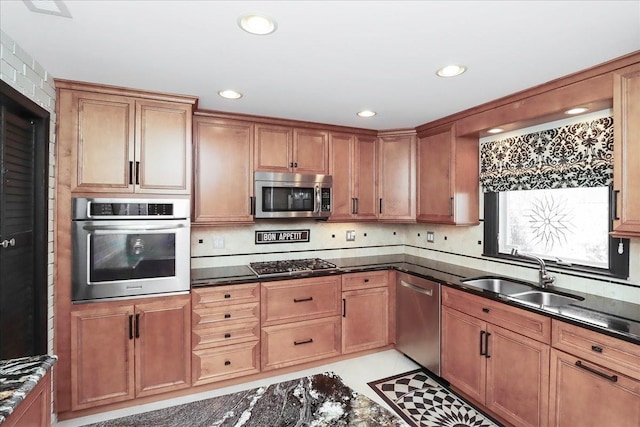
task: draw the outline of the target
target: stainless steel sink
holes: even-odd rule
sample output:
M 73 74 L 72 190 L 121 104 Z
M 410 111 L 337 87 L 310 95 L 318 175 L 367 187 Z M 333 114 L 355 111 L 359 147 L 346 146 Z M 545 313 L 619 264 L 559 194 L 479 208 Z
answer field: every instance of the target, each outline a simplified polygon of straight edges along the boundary
M 567 305 L 573 302 L 577 302 L 585 299 L 583 297 L 560 294 L 550 292 L 533 290 L 531 291 L 513 294 L 508 296 L 509 299 L 523 303 L 539 307 L 547 306 L 548 307 L 558 307 Z
M 533 287 L 529 285 L 508 280 L 503 278 L 495 277 L 485 277 L 481 278 L 476 278 L 461 280 L 461 284 L 504 295 L 510 295 L 527 291 L 531 291 Z

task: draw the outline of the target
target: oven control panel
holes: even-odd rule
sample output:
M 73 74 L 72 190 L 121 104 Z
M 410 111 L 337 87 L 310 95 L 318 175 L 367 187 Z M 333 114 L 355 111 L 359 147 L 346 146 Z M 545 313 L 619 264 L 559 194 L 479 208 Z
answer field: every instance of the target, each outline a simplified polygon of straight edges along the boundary
M 125 199 L 121 198 L 117 199 L 97 198 L 74 198 L 72 201 L 72 220 L 108 220 L 141 219 L 188 219 L 190 215 L 190 199 Z
M 173 204 L 169 203 L 108 203 L 94 202 L 89 205 L 90 215 L 91 217 L 98 216 L 173 216 Z

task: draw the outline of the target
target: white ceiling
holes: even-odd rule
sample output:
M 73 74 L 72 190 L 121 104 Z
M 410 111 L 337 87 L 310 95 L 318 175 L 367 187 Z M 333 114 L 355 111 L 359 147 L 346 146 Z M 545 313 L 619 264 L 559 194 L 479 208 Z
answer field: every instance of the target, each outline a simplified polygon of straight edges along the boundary
M 72 18 L 30 12 L 21 0 L 0 0 L 0 28 L 38 61 L 53 77 L 199 96 L 199 108 L 303 120 L 373 129 L 388 129 L 413 127 L 506 95 L 561 77 L 640 49 L 640 1 L 192 1 L 115 1 L 65 0 Z M 256 11 L 273 17 L 279 25 L 275 34 L 254 37 L 236 26 L 239 15 Z M 434 75 L 437 68 L 452 63 L 466 64 L 469 70 L 460 77 L 443 79 Z M 245 97 L 235 101 L 219 98 L 217 90 L 231 88 L 243 92 Z M 379 115 L 366 120 L 354 114 L 362 109 L 374 109 Z

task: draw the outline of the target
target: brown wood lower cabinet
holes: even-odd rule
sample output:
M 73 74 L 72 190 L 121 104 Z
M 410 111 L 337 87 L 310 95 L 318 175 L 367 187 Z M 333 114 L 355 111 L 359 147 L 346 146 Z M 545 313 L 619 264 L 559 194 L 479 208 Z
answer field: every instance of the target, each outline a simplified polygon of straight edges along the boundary
M 576 425 L 587 426 L 610 426 L 623 427 L 640 425 L 640 346 L 554 319 L 553 326 L 551 358 L 550 411 L 550 424 L 554 426 Z
M 333 316 L 323 318 L 271 326 L 262 328 L 262 367 L 263 371 L 271 370 L 339 355 L 341 346 L 340 334 L 341 330 L 341 316 Z
M 519 323 L 533 321 L 532 315 L 538 317 L 544 331 L 549 329 L 550 319 L 496 302 L 448 288 L 443 288 L 441 375 L 455 388 L 504 421 L 517 426 L 546 426 L 548 421 L 549 342 L 538 341 L 514 331 Z M 481 312 L 486 316 L 481 319 L 465 314 L 474 303 L 484 306 Z M 508 317 L 513 318 L 513 325 L 506 321 Z
M 72 409 L 77 410 L 189 387 L 191 378 L 190 338 L 191 334 L 191 324 L 190 295 L 150 298 L 126 305 L 121 302 L 91 303 L 75 307 L 71 313 Z
M 260 285 L 256 283 L 198 288 L 192 291 L 193 315 L 193 326 L 192 379 L 193 385 L 198 385 L 211 383 L 260 372 L 260 326 L 259 322 L 260 310 Z
M 343 300 L 342 325 L 342 352 L 346 354 L 385 346 L 389 344 L 390 316 L 388 278 L 388 271 L 373 271 L 375 272 L 354 273 L 342 275 L 342 296 Z
M 601 426 L 636 427 L 640 425 L 640 381 L 620 374 L 617 372 L 554 349 L 551 349 L 550 424 L 554 426 Z
M 50 370 L 39 382 L 16 408 L 12 414 L 7 417 L 4 423 L 2 423 L 3 427 L 49 427 L 51 424 L 51 374 Z

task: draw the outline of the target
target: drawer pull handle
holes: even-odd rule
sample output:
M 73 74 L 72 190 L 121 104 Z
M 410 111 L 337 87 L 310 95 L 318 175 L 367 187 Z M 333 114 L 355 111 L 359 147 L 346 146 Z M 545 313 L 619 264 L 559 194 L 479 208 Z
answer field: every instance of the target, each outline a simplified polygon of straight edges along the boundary
M 227 299 L 231 298 L 231 295 L 229 294 L 224 294 L 224 298 Z
M 229 313 L 225 313 L 224 316 L 225 319 L 227 319 L 231 318 L 231 314 Z
M 617 382 L 618 378 L 617 375 L 608 375 L 595 369 L 583 364 L 579 359 L 578 361 L 574 362 L 576 366 L 587 371 L 599 376 L 612 382 Z
M 368 283 L 369 281 L 369 279 L 364 279 L 364 283 Z
M 490 309 L 485 307 L 481 309 L 483 310 L 482 311 L 485 313 L 489 313 L 490 311 Z
M 489 338 L 491 335 L 492 334 L 487 332 L 485 335 L 485 356 L 486 358 L 490 358 L 491 356 L 489 353 Z
M 311 301 L 313 300 L 313 297 L 306 297 L 304 298 L 294 298 L 294 303 L 297 303 Z
M 485 357 L 486 353 L 484 349 L 484 337 L 486 333 L 484 330 L 481 330 L 480 333 L 480 355 Z
M 308 344 L 313 342 L 313 340 L 314 339 L 310 338 L 309 339 L 297 341 L 294 341 L 294 345 L 296 346 L 299 345 Z
M 231 365 L 231 361 L 227 360 L 225 360 L 224 365 L 227 366 Z
M 226 339 L 230 338 L 231 336 L 231 334 L 229 333 L 225 333 L 224 336 Z
M 598 346 L 593 345 L 592 344 L 591 349 L 594 351 L 598 353 L 602 353 L 603 352 L 603 348 Z

